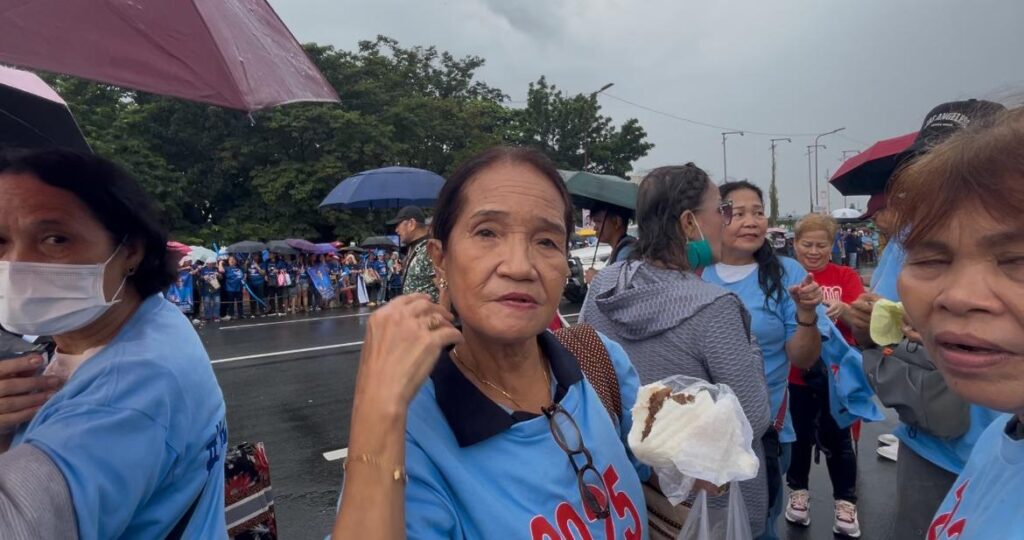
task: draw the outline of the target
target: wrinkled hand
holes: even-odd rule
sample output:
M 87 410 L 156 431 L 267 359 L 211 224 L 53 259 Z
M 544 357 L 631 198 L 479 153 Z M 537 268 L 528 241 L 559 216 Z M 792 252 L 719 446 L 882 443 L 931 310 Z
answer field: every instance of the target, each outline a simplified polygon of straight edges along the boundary
M 919 345 L 923 345 L 923 339 L 920 333 L 916 331 L 910 320 L 904 314 L 901 330 L 908 341 L 915 343 Z
M 598 270 L 594 268 L 588 268 L 584 274 L 584 279 L 585 283 L 589 285 L 597 274 Z
M 808 274 L 802 283 L 790 287 L 788 291 L 797 306 L 798 310 L 805 311 L 814 311 L 822 301 L 823 295 L 820 287 L 814 280 L 812 275 Z
M 710 482 L 703 480 L 697 479 L 693 485 L 692 492 L 696 492 L 698 489 L 706 492 L 708 496 L 715 497 L 720 496 L 728 492 L 729 484 L 725 484 L 721 486 L 717 486 Z
M 60 378 L 51 376 L 37 376 L 36 374 L 42 365 L 42 356 L 34 353 L 13 359 L 0 360 L 0 432 L 11 431 L 19 425 L 31 420 L 45 402 L 59 389 L 63 382 Z
M 858 297 L 850 306 L 848 314 L 848 322 L 851 328 L 864 332 L 869 332 L 871 316 L 874 305 L 881 297 L 875 293 L 865 292 Z
M 463 335 L 452 325 L 454 318 L 450 311 L 439 305 L 432 303 L 429 296 L 423 294 L 402 295 L 377 311 L 368 319 L 356 387 L 356 401 L 374 406 L 398 407 L 405 408 L 433 368 L 442 350 L 447 346 L 461 343 Z
M 834 321 L 838 320 L 844 316 L 851 306 L 841 301 L 837 301 L 828 306 L 826 313 L 828 318 Z

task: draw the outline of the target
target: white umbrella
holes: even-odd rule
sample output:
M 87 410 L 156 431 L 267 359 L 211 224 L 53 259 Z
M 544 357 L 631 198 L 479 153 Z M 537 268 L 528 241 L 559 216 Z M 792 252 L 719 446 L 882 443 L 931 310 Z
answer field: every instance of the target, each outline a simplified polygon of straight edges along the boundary
M 191 250 L 189 254 L 193 261 L 196 261 L 204 263 L 213 262 L 217 261 L 218 256 L 217 253 L 210 249 L 200 246 L 190 246 Z
M 857 210 L 849 208 L 840 208 L 832 211 L 832 217 L 838 219 L 856 219 L 860 217 L 862 213 Z

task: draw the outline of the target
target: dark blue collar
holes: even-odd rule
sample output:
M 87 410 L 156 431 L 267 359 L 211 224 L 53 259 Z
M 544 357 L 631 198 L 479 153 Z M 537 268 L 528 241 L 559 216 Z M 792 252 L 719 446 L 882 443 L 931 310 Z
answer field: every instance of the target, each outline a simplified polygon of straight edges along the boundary
M 516 423 L 536 418 L 536 414 L 520 411 L 510 414 L 480 391 L 475 385 L 464 376 L 451 359 L 448 351 L 443 351 L 431 375 L 437 402 L 460 447 L 467 447 L 502 433 Z M 582 380 L 583 375 L 576 358 L 564 348 L 553 334 L 546 331 L 537 337 L 541 350 L 549 360 L 556 385 L 554 400 L 559 403 L 570 387 Z

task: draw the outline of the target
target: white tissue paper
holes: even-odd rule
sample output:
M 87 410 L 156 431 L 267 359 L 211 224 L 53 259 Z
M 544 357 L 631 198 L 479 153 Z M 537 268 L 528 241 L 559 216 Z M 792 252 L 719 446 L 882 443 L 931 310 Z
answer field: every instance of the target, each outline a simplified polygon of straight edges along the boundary
M 627 440 L 634 454 L 640 461 L 653 467 L 658 475 L 661 489 L 672 504 L 676 505 L 686 499 L 696 478 L 720 486 L 735 481 L 750 480 L 758 475 L 759 461 L 752 448 L 753 434 L 748 421 L 736 396 L 727 385 L 714 385 L 693 377 L 673 376 L 640 388 L 632 414 L 633 424 Z M 673 396 L 685 394 L 684 404 L 668 397 L 657 412 L 649 434 L 641 440 L 650 412 L 650 399 L 652 395 L 667 388 Z

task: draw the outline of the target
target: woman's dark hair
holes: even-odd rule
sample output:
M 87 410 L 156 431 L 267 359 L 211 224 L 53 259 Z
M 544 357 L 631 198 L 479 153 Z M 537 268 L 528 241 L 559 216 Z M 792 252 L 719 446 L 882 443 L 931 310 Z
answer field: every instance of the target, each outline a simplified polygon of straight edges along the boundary
M 574 219 L 572 202 L 564 181 L 552 161 L 540 151 L 532 148 L 501 145 L 489 148 L 466 161 L 450 176 L 439 194 L 432 226 L 432 236 L 446 245 L 464 204 L 463 193 L 471 180 L 486 168 L 501 163 L 524 164 L 532 167 L 548 180 L 557 191 L 565 209 L 563 216 L 566 228 L 566 246 L 574 228 Z
M 143 299 L 164 290 L 177 279 L 176 261 L 169 257 L 167 247 L 168 236 L 154 202 L 135 178 L 117 164 L 100 156 L 62 149 L 14 150 L 0 155 L 0 173 L 28 174 L 51 186 L 71 193 L 84 203 L 108 232 L 114 244 L 122 242 L 142 241 L 144 253 L 140 264 L 128 281 Z
M 675 269 L 686 270 L 690 268 L 686 253 L 686 235 L 679 222 L 680 216 L 687 210 L 697 212 L 705 194 L 713 185 L 707 173 L 692 163 L 679 166 L 666 166 L 655 169 L 646 175 L 638 190 L 636 210 L 639 238 L 633 256 L 649 261 L 658 262 Z
M 782 264 L 770 242 L 765 238 L 764 242 L 754 254 L 754 258 L 758 265 L 758 282 L 765 296 L 765 307 L 768 308 L 770 300 L 774 300 L 777 305 L 782 303 L 785 295 L 785 289 L 783 282 L 785 271 Z M 757 186 L 747 181 L 727 182 L 719 187 L 720 193 L 723 200 L 733 192 L 746 189 L 755 192 L 763 206 L 764 200 L 763 191 Z

